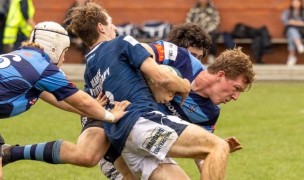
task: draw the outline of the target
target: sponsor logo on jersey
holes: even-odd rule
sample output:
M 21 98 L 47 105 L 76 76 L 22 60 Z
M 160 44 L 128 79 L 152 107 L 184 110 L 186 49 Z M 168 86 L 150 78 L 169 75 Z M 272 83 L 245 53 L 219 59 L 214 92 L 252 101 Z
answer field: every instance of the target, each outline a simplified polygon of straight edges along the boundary
M 143 145 L 143 149 L 144 148 L 151 152 L 155 154 L 158 154 L 160 150 L 164 145 L 165 143 L 168 139 L 172 133 L 173 132 L 169 132 L 159 127 L 158 127 L 154 129 L 154 130 L 151 134 L 151 136 L 147 138 Z
M 196 109 L 197 105 L 190 105 L 187 110 L 190 114 L 191 113 L 198 111 Z
M 101 93 L 102 93 L 103 88 L 102 90 L 103 81 L 104 82 L 106 78 L 106 77 L 110 75 L 110 72 L 108 67 L 101 75 L 100 68 L 97 72 L 95 76 L 91 79 L 90 83 L 92 87 L 92 89 L 90 89 L 90 94 L 93 96 L 97 96 Z
M 166 102 L 165 105 L 168 111 L 169 110 L 171 113 L 171 115 L 177 116 L 177 117 L 181 118 L 181 116 L 176 109 L 170 102 Z
M 164 49 L 165 59 L 167 59 L 175 61 L 177 58 L 178 51 L 178 47 L 177 46 L 173 44 L 168 42 L 164 42 Z

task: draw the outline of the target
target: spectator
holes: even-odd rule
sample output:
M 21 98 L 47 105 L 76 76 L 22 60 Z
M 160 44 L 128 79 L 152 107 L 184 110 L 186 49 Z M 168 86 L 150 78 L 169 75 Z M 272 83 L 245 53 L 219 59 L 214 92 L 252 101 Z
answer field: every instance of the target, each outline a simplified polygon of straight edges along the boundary
M 3 39 L 3 43 L 5 46 L 5 53 L 7 53 L 13 50 L 15 50 L 19 48 L 22 42 L 28 39 L 32 30 L 35 25 L 33 18 L 35 11 L 35 9 L 32 0 L 11 0 L 9 8 L 5 26 Z
M 191 8 L 188 13 L 186 18 L 186 22 L 188 23 L 193 22 L 191 23 L 196 23 L 203 27 L 206 32 L 208 32 L 212 39 L 212 44 L 209 50 L 208 60 L 208 64 L 210 64 L 214 62 L 216 53 L 216 42 L 218 38 L 219 34 L 218 27 L 219 29 L 220 22 L 220 18 L 218 10 L 216 9 L 211 1 L 212 0 L 198 0 L 194 7 Z
M 284 34 L 287 38 L 288 44 L 288 51 L 289 53 L 287 61 L 287 65 L 290 66 L 295 65 L 297 61 L 296 53 L 296 49 L 299 54 L 300 54 L 304 53 L 304 47 L 302 41 L 302 39 L 304 35 L 304 17 L 303 4 L 301 0 L 291 0 L 289 8 L 283 11 L 281 18 L 282 21 L 285 26 L 285 29 Z
M 86 56 L 85 55 L 88 51 L 88 47 L 84 44 L 80 38 L 72 32 L 70 31 L 68 31 L 68 33 L 70 38 L 71 44 L 75 45 L 77 49 L 81 52 L 83 57 Z M 87 0 L 75 0 L 75 2 L 71 5 L 66 14 L 64 18 L 65 20 L 67 16 L 68 17 L 69 14 L 71 9 L 75 7 L 82 6 L 80 5 L 84 5 L 89 1 Z M 67 26 L 70 22 L 66 22 L 63 26 Z M 83 59 L 83 61 L 81 62 L 85 63 L 84 57 Z
M 9 3 L 9 0 L 1 0 L 0 3 L 0 54 L 3 54 L 3 42 L 2 44 L 4 30 L 5 26 L 5 23 L 7 15 Z

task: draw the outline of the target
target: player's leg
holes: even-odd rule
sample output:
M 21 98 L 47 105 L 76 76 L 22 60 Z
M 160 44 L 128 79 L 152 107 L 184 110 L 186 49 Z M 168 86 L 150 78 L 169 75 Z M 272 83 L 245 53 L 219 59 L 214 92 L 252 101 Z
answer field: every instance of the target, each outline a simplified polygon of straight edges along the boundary
M 108 150 L 104 156 L 100 161 L 99 164 L 101 172 L 109 179 L 122 180 L 136 180 L 140 178 L 136 177 L 135 176 L 128 167 L 121 155 L 118 153 L 114 147 L 110 145 L 109 149 Z
M 95 127 L 90 127 L 82 132 L 82 133 L 79 137 L 76 145 L 73 144 L 68 142 L 64 142 L 61 147 L 60 155 L 60 159 L 62 163 L 66 163 L 81 166 L 88 167 L 92 167 L 96 166 L 107 150 L 109 146 L 109 142 L 103 130 L 103 129 Z
M 185 172 L 179 167 L 173 159 L 166 157 L 166 155 L 172 146 L 175 142 L 181 132 L 186 128 L 189 123 L 173 123 L 165 116 L 159 112 L 150 112 L 142 115 L 137 121 L 129 134 L 122 152 L 122 155 L 133 174 L 141 176 L 141 179 L 166 179 L 169 177 L 180 177 L 176 179 L 189 179 Z M 170 123 L 174 128 L 168 126 Z
M 84 132 L 80 135 L 77 145 L 70 142 L 60 140 L 29 145 L 23 146 L 11 146 L 9 150 L 10 156 L 8 163 L 9 163 L 21 160 L 32 160 L 41 161 L 52 164 L 67 164 L 65 163 L 81 166 L 88 167 L 92 167 L 96 165 L 99 161 L 105 152 L 109 145 L 109 143 L 104 133 L 101 129 L 97 130 L 93 128 L 89 128 Z M 4 152 L 4 156 L 8 156 L 9 154 L 5 153 Z
M 0 180 L 4 179 L 3 178 L 2 162 L 2 145 L 6 144 L 5 143 L 5 142 L 2 136 L 1 135 L 0 133 Z
M 100 160 L 104 155 L 108 149 L 110 144 L 103 129 L 102 122 L 100 121 L 85 117 L 82 117 L 81 120 L 82 127 L 82 131 L 79 137 L 78 136 L 77 144 L 75 145 L 71 143 L 67 142 L 62 143 L 60 154 L 60 159 L 61 163 L 65 163 L 70 164 L 87 167 L 93 167 L 97 165 Z
M 205 160 L 203 167 L 201 171 L 202 179 L 209 179 L 213 178 L 218 179 L 223 179 L 225 174 L 226 163 L 229 152 L 229 147 L 227 142 L 196 125 L 193 125 L 178 118 L 173 116 L 167 117 L 159 112 L 154 112 L 145 114 L 137 121 L 129 135 L 125 144 L 122 154 L 123 157 L 130 168 L 135 174 L 140 173 L 143 178 L 155 178 L 152 172 L 158 168 L 159 164 L 174 164 L 169 157 L 190 158 L 192 159 L 197 158 L 201 158 Z M 174 175 L 175 171 L 167 171 L 168 176 Z
M 2 156 L 0 156 L 0 180 L 4 179 L 3 178 L 2 165 Z
M 10 163 L 21 160 L 32 160 L 43 161 L 52 164 L 59 164 L 61 163 L 59 158 L 60 148 L 61 145 L 63 141 L 62 140 L 59 140 L 55 141 L 47 142 L 35 144 L 23 146 L 17 146 L 13 145 L 5 146 L 3 149 L 3 160 L 2 165 L 4 166 Z
M 94 123 L 88 125 L 81 134 L 78 139 L 77 145 L 70 142 L 60 140 L 30 145 L 22 146 L 11 146 L 7 148 L 4 152 L 4 156 L 7 161 L 6 163 L 9 163 L 20 160 L 34 160 L 41 161 L 52 164 L 65 164 L 67 163 L 80 166 L 91 167 L 97 165 L 99 161 L 103 156 L 109 147 L 109 143 L 107 139 L 103 129 L 99 127 L 98 128 L 99 124 L 95 124 L 96 121 L 89 121 Z M 98 123 L 102 123 L 99 120 Z
M 190 124 L 181 134 L 175 143 L 170 150 L 167 155 L 170 157 L 183 157 L 196 158 L 205 159 L 201 169 L 201 179 L 224 179 L 225 176 L 226 164 L 228 157 L 229 151 L 229 147 L 228 143 L 224 140 L 207 131 L 203 129 L 198 126 Z
M 99 163 L 99 167 L 102 173 L 107 179 L 114 180 L 123 180 L 124 177 L 123 176 L 115 167 L 113 163 L 110 162 L 103 158 L 102 158 Z
M 100 160 L 104 155 L 109 147 L 109 142 L 105 134 L 103 127 L 102 122 L 100 121 L 85 117 L 81 117 L 82 131 L 78 139 L 76 146 L 69 144 L 63 144 L 62 147 L 63 147 L 60 153 L 61 161 L 65 163 L 82 166 L 87 167 L 93 167 L 97 165 Z M 70 153 L 75 152 L 76 153 Z
M 188 176 L 180 166 L 176 164 L 160 164 L 152 173 L 149 179 L 150 180 L 168 179 L 172 179 L 173 180 L 177 179 L 184 180 L 190 180 L 190 178 Z M 175 173 L 172 173 L 173 172 Z
M 224 179 L 225 176 L 226 164 L 228 157 L 229 151 L 229 147 L 228 143 L 224 140 L 205 130 L 198 126 L 191 124 L 189 124 L 182 132 L 168 152 L 167 155 L 168 157 L 189 158 L 200 159 L 204 159 L 200 170 L 201 174 L 201 179 Z M 173 116 L 169 116 L 169 119 L 173 122 L 180 123 L 182 121 L 178 118 Z M 173 124 L 168 126 L 172 127 L 172 128 L 177 130 L 179 129 L 174 127 L 177 126 Z M 165 175 L 169 171 L 164 167 L 163 171 Z M 155 178 L 153 173 L 150 178 Z M 164 123 L 164 119 L 162 122 Z

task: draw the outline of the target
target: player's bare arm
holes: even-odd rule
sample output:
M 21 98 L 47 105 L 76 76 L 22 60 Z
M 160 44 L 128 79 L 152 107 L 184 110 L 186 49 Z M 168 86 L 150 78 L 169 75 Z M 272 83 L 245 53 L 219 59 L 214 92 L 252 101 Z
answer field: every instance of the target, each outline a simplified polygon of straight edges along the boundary
M 105 110 L 95 99 L 90 96 L 89 96 L 84 92 L 80 90 L 79 91 L 69 97 L 65 99 L 65 102 L 76 108 L 80 111 L 86 116 L 112 123 L 117 121 L 126 114 L 125 110 L 128 106 L 130 103 L 127 101 L 123 101 L 118 104 L 119 107 L 115 108 L 111 113 Z M 115 107 L 117 106 L 116 104 Z
M 70 105 L 64 101 L 57 101 L 57 100 L 54 95 L 46 91 L 45 91 L 41 93 L 40 98 L 44 101 L 58 108 L 66 111 L 71 112 L 78 113 L 76 114 L 82 115 L 81 111 L 78 110 Z
M 160 86 L 168 90 L 168 91 L 175 92 L 182 96 L 183 100 L 187 97 L 190 91 L 190 83 L 187 79 L 183 79 L 176 75 L 172 73 L 168 73 L 164 68 L 159 68 L 159 66 L 155 61 L 154 59 L 150 58 L 148 58 L 148 59 L 144 61 L 140 68 L 143 73 L 145 73 L 146 77 L 149 77 L 149 81 L 151 81 L 150 83 L 159 85 Z

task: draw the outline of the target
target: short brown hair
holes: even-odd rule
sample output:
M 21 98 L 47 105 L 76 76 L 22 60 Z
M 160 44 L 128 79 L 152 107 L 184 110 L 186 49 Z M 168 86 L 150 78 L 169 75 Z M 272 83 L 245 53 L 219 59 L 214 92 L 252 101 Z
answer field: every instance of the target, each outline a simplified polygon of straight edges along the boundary
M 233 80 L 241 76 L 243 77 L 243 81 L 246 85 L 249 90 L 254 80 L 255 73 L 253 70 L 253 66 L 249 56 L 242 52 L 241 47 L 237 47 L 233 49 L 226 50 L 223 52 L 217 57 L 215 62 L 209 66 L 208 67 L 207 69 L 209 73 L 214 74 L 222 70 L 223 71 L 225 72 L 225 76 L 229 79 Z
M 98 31 L 97 30 L 98 23 L 101 23 L 103 25 L 108 25 L 107 17 L 107 13 L 105 9 L 100 5 L 93 2 L 89 2 L 85 4 L 87 5 L 82 5 L 71 9 L 68 14 L 67 18 L 65 19 L 64 23 L 67 24 L 67 29 L 72 32 L 76 34 L 79 38 L 81 38 L 84 43 L 89 47 L 93 45 L 97 42 L 99 35 Z

